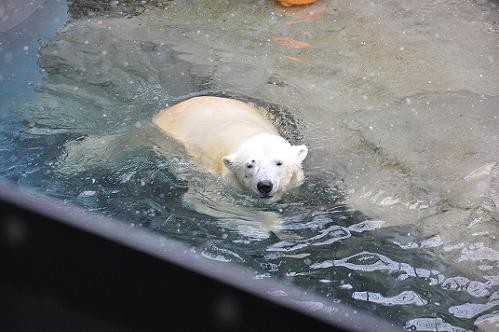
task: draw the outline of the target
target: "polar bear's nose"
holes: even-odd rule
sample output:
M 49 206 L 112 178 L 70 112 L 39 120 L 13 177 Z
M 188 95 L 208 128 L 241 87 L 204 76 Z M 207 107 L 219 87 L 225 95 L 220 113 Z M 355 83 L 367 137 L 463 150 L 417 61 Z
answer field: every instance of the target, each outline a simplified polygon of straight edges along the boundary
M 272 190 L 273 186 L 272 182 L 265 180 L 257 183 L 257 188 L 260 193 L 265 194 L 269 194 Z

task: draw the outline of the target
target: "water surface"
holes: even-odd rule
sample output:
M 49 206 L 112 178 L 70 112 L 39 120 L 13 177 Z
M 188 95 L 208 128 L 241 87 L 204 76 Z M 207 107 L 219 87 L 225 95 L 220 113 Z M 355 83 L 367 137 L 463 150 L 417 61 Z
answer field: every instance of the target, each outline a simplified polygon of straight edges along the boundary
M 1 73 L 0 177 L 128 223 L 183 242 L 204 259 L 240 264 L 254 270 L 256 279 L 275 278 L 336 301 L 364 309 L 407 329 L 425 331 L 463 331 L 498 320 L 499 288 L 497 229 L 499 130 L 499 60 L 498 9 L 494 2 L 440 1 L 417 4 L 410 1 L 319 1 L 312 6 L 284 9 L 269 1 L 176 1 L 163 4 L 135 2 L 93 8 L 84 1 L 73 1 L 67 19 L 65 3 L 47 1 L 39 12 L 43 22 L 54 22 L 48 30 L 29 28 L 29 22 L 3 33 L 0 53 Z M 302 187 L 269 207 L 225 187 L 190 164 L 172 142 L 150 127 L 150 118 L 163 108 L 195 95 L 224 95 L 250 101 L 268 108 L 281 132 L 292 141 L 308 144 L 311 153 L 304 167 L 308 178 Z M 276 218 L 279 222 L 266 228 L 245 213 L 248 209 L 259 218 Z M 206 210 L 192 210 L 191 200 L 202 203 Z

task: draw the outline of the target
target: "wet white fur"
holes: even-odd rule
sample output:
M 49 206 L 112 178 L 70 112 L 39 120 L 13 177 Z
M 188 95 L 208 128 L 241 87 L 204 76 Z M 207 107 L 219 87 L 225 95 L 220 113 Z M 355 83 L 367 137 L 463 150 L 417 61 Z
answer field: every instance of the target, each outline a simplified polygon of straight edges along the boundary
M 195 162 L 212 173 L 223 177 L 235 185 L 247 190 L 256 196 L 260 195 L 256 186 L 259 181 L 267 180 L 273 182 L 273 188 L 268 201 L 274 201 L 278 199 L 287 191 L 301 184 L 303 180 L 303 173 L 301 164 L 309 151 L 305 145 L 293 146 L 279 135 L 277 131 L 267 119 L 262 115 L 262 111 L 246 103 L 232 99 L 207 96 L 192 98 L 161 112 L 153 119 L 153 123 L 170 136 L 182 143 Z M 253 168 L 246 168 L 249 163 L 253 164 Z M 279 161 L 282 165 L 278 166 Z

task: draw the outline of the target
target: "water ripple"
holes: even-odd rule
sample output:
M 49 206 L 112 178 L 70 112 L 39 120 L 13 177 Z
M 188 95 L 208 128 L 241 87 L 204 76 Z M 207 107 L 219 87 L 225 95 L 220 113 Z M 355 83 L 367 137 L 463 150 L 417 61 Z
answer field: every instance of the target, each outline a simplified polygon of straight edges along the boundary
M 382 224 L 383 225 L 384 221 L 380 220 L 367 220 L 362 222 L 354 224 L 348 227 L 348 230 L 352 232 L 359 233 L 370 231 L 381 228 Z
M 418 318 L 407 321 L 405 325 L 405 329 L 413 331 L 429 331 L 450 332 L 472 332 L 469 330 L 465 329 L 451 325 L 440 318 Z
M 479 242 L 480 243 L 475 243 L 463 249 L 460 256 L 458 261 L 477 261 L 486 260 L 494 262 L 499 263 L 499 252 L 491 248 L 485 246 L 483 243 Z
M 422 306 L 427 304 L 428 302 L 422 298 L 416 293 L 413 291 L 405 291 L 397 295 L 390 297 L 386 297 L 378 293 L 370 292 L 367 291 L 363 292 L 355 292 L 352 294 L 352 298 L 357 300 L 361 300 L 380 304 L 386 306 L 404 305 L 408 305 L 413 304 L 417 306 Z
M 458 318 L 463 319 L 470 319 L 475 317 L 493 308 L 499 309 L 499 299 L 484 303 L 486 304 L 467 303 L 457 306 L 453 306 L 449 308 L 449 312 Z
M 334 222 L 334 221 L 326 216 L 322 215 L 317 215 L 309 222 L 298 224 L 299 223 L 287 224 L 284 227 L 285 230 L 311 230 L 318 234 L 308 238 L 304 239 L 297 238 L 292 241 L 280 241 L 268 247 L 266 251 L 275 252 L 287 252 L 299 250 L 307 247 L 311 245 L 314 246 L 330 245 L 337 242 L 350 238 L 353 233 L 361 233 L 381 228 L 383 221 L 379 220 L 367 220 L 345 227 L 337 225 L 332 225 L 327 227 L 325 226 Z
M 310 238 L 306 239 L 297 240 L 293 242 L 287 241 L 282 241 L 274 244 L 268 247 L 266 251 L 295 251 L 309 246 L 310 245 L 318 246 L 321 245 L 328 245 L 351 237 L 351 234 L 349 230 L 340 226 L 334 225 L 320 231 L 319 234 Z
M 487 280 L 486 282 L 474 281 L 467 278 L 460 276 L 449 278 L 442 283 L 441 287 L 444 289 L 458 291 L 466 291 L 470 295 L 474 297 L 484 297 L 490 294 L 489 288 L 499 285 L 499 276 L 484 276 L 483 278 Z
M 426 278 L 430 279 L 430 285 L 441 284 L 446 277 L 438 271 L 412 267 L 410 264 L 394 261 L 386 256 L 379 254 L 365 251 L 360 253 L 340 259 L 334 260 L 328 260 L 310 265 L 312 269 L 323 269 L 333 267 L 344 267 L 356 271 L 370 272 L 375 271 L 385 271 L 391 273 L 401 273 L 398 277 L 399 280 L 404 280 L 410 277 Z

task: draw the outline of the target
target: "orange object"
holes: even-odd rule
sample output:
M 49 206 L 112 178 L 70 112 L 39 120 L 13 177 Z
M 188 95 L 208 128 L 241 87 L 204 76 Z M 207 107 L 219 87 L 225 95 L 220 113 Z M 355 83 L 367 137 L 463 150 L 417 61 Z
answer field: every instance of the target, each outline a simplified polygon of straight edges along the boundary
M 302 58 L 290 56 L 285 55 L 282 57 L 293 62 L 300 63 L 304 63 L 307 62 L 302 59 Z
M 277 37 L 279 38 L 274 38 L 273 41 L 284 47 L 298 49 L 305 49 L 314 48 L 311 44 L 304 42 L 288 37 Z
M 284 16 L 294 18 L 295 20 L 287 22 L 288 25 L 299 23 L 309 22 L 313 22 L 325 16 L 327 7 L 324 2 L 322 2 L 312 7 L 306 9 L 308 10 L 296 9 L 297 10 L 291 9 L 283 9 L 282 14 Z
M 277 0 L 282 6 L 287 7 L 298 5 L 306 5 L 311 4 L 317 1 L 318 0 Z

